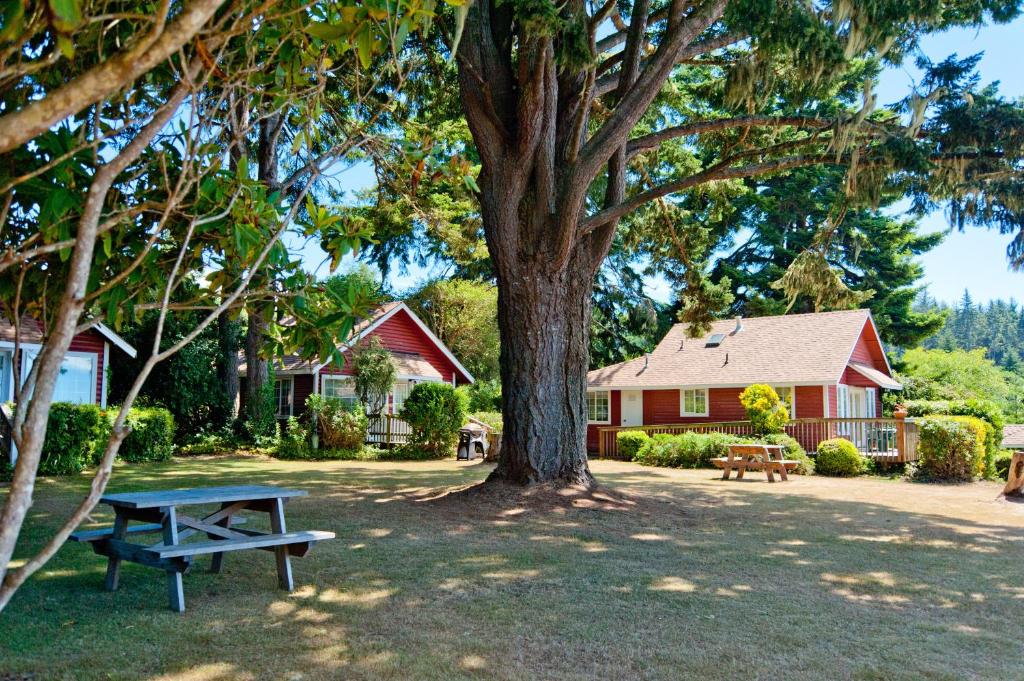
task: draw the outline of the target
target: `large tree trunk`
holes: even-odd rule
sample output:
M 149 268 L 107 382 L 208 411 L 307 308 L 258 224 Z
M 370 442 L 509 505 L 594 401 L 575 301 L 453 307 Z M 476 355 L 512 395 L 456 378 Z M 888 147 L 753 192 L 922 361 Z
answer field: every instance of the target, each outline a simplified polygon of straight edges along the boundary
M 230 311 L 223 311 L 217 319 L 219 359 L 217 365 L 218 377 L 227 400 L 227 419 L 229 423 L 238 416 L 238 403 L 240 387 L 238 354 L 239 336 L 240 330 L 238 320 L 232 319 Z
M 547 259 L 538 254 L 540 262 L 512 262 L 498 278 L 501 349 L 502 402 L 504 422 L 500 463 L 491 477 L 521 484 L 547 482 L 590 485 L 594 482 L 587 465 L 586 442 L 587 412 L 585 399 L 587 374 L 592 278 L 588 259 L 575 254 L 568 265 L 553 272 L 546 271 Z
M 247 415 L 253 416 L 258 414 L 264 403 L 265 385 L 269 376 L 269 362 L 260 355 L 265 342 L 267 323 L 263 306 L 255 304 L 248 307 L 248 323 L 245 348 L 246 364 L 246 409 Z

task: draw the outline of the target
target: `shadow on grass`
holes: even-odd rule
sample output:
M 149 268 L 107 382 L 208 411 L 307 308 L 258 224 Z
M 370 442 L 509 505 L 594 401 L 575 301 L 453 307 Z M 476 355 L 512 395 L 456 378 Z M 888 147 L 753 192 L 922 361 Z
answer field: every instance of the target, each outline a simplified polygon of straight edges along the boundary
M 44 677 L 198 679 L 289 678 L 580 678 L 1012 678 L 1018 671 L 1024 590 L 1017 577 L 1024 559 L 1024 528 L 913 510 L 913 496 L 930 490 L 900 482 L 908 503 L 896 506 L 802 494 L 798 486 L 774 488 L 714 481 L 711 470 L 680 477 L 642 468 L 599 472 L 603 490 L 540 500 L 513 490 L 491 493 L 469 488 L 490 470 L 481 464 L 288 464 L 232 459 L 121 470 L 112 491 L 249 482 L 306 488 L 311 495 L 288 504 L 290 528 L 334 530 L 339 539 L 318 545 L 307 558 L 295 561 L 297 592 L 277 592 L 272 557 L 260 551 L 229 554 L 223 575 L 205 574 L 205 561 L 185 579 L 187 613 L 166 612 L 162 575 L 143 567 L 126 565 L 117 594 L 101 592 L 103 561 L 83 547 L 69 546 L 17 596 L 0 623 L 6 671 L 39 671 Z M 46 486 L 27 543 L 38 542 L 73 501 L 81 481 Z

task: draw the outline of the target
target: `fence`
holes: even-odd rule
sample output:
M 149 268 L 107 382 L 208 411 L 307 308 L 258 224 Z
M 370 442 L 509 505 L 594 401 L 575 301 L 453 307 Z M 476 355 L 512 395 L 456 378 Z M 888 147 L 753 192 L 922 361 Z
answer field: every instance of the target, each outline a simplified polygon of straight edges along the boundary
M 396 416 L 389 414 L 382 414 L 375 416 L 368 416 L 369 422 L 367 433 L 367 443 L 386 447 L 408 443 L 411 437 L 412 431 L 411 427 L 407 422 Z
M 814 451 L 820 442 L 832 438 L 842 437 L 854 443 L 862 454 L 882 462 L 891 463 L 917 461 L 918 427 L 914 419 L 894 418 L 812 418 L 808 419 L 794 419 L 787 424 L 786 433 L 796 439 L 805 450 Z M 617 433 L 624 430 L 643 430 L 650 435 L 695 432 L 703 433 L 716 432 L 739 436 L 753 436 L 753 430 L 749 421 L 712 423 L 667 424 L 631 427 L 604 427 L 598 429 L 598 453 L 600 457 L 618 458 Z

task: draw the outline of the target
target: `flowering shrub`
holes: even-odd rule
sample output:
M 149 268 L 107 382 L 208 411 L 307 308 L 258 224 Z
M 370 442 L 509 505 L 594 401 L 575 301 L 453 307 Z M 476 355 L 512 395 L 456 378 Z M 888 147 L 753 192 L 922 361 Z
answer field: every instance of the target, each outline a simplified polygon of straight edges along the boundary
M 746 388 L 740 395 L 740 401 L 746 411 L 747 417 L 751 422 L 754 432 L 759 435 L 783 432 L 786 424 L 789 419 L 789 406 L 779 396 L 772 387 L 764 384 L 755 384 Z

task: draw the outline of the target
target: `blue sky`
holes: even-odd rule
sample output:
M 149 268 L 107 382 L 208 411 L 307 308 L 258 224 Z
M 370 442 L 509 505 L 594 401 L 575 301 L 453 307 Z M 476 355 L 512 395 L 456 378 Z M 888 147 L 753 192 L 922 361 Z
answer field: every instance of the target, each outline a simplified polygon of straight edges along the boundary
M 951 232 L 940 246 L 921 257 L 925 272 L 925 282 L 932 297 L 954 303 L 967 288 L 978 303 L 998 298 L 1024 298 L 1024 272 L 1011 272 L 1007 265 L 1006 248 L 1013 236 L 980 229 L 970 229 L 963 233 Z M 1021 62 L 1021 44 L 1024 39 L 1024 18 L 1003 26 L 988 26 L 977 29 L 958 29 L 927 38 L 922 46 L 926 54 L 936 62 L 953 53 L 964 56 L 984 51 L 979 67 L 983 83 L 998 81 L 1004 97 L 1024 98 L 1024 69 Z M 878 86 L 879 102 L 890 103 L 903 98 L 920 75 L 911 63 L 885 73 Z M 390 277 L 390 283 L 398 292 L 412 287 L 432 276 L 443 274 L 439 269 L 412 267 L 407 273 L 397 272 Z M 374 181 L 369 168 L 357 166 L 345 172 L 340 181 L 348 190 L 367 186 Z M 927 232 L 949 231 L 949 223 L 940 211 L 921 220 L 920 229 Z M 658 299 L 667 299 L 671 292 L 663 281 L 651 280 L 648 293 Z M 305 249 L 306 264 L 312 269 L 320 264 L 324 254 L 314 244 Z M 326 274 L 325 268 L 320 268 L 320 274 Z

